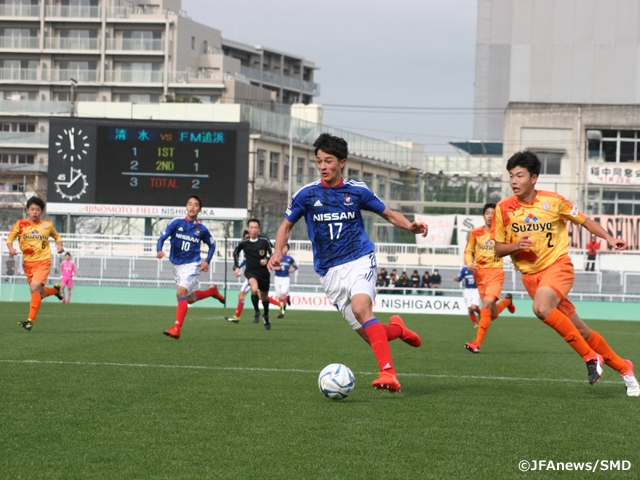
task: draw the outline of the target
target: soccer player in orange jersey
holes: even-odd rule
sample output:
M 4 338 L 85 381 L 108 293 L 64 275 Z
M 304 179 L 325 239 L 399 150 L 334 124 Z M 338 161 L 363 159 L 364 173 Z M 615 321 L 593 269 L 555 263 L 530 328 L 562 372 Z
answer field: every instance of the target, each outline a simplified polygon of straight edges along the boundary
M 533 311 L 544 323 L 555 329 L 586 362 L 590 384 L 596 383 L 602 375 L 602 362 L 619 372 L 623 378 L 629 396 L 640 396 L 640 386 L 635 378 L 632 361 L 621 358 L 610 348 L 602 336 L 587 326 L 577 314 L 574 306 L 567 298 L 574 282 L 574 269 L 568 253 L 568 237 L 565 220 L 581 225 L 593 234 L 605 240 L 615 250 L 625 250 L 626 244 L 625 240 L 613 237 L 596 222 L 587 217 L 563 197 L 553 192 L 537 191 L 535 187 L 542 164 L 533 152 L 518 152 L 511 157 L 507 164 L 511 187 L 515 195 L 498 203 L 492 225 L 492 235 L 495 241 L 495 252 L 499 257 L 511 255 L 515 266 L 522 274 L 523 284 L 533 300 Z
M 11 229 L 7 239 L 7 245 L 10 256 L 16 256 L 17 250 L 12 246 L 15 239 L 19 239 L 19 247 L 23 255 L 23 268 L 30 287 L 31 297 L 29 314 L 27 321 L 20 321 L 19 325 L 27 330 L 31 330 L 41 305 L 42 299 L 53 295 L 62 301 L 61 287 L 59 283 L 50 288 L 45 286 L 47 280 L 50 273 L 51 263 L 51 255 L 49 243 L 49 236 L 57 242 L 57 252 L 61 253 L 64 251 L 61 238 L 50 221 L 41 219 L 45 209 L 45 202 L 37 197 L 32 197 L 27 201 L 26 210 L 28 218 L 17 221 Z
M 482 305 L 480 311 L 480 320 L 475 339 L 471 342 L 466 343 L 464 347 L 473 353 L 479 353 L 483 341 L 492 321 L 496 319 L 506 307 L 511 313 L 515 312 L 511 294 L 507 294 L 504 299 L 498 302 L 505 279 L 503 267 L 503 260 L 495 255 L 495 243 L 491 237 L 491 226 L 496 206 L 496 203 L 486 203 L 483 208 L 483 216 L 485 225 L 477 228 L 470 232 L 465 250 L 465 263 L 469 271 L 473 272 L 476 285 L 480 294 Z

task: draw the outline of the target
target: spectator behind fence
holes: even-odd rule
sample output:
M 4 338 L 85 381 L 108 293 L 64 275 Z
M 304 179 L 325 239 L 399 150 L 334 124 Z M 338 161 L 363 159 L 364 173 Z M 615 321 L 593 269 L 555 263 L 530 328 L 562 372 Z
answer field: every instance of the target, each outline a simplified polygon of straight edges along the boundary
M 386 285 L 387 287 L 387 282 L 382 273 L 377 274 L 376 286 L 376 292 L 383 294 L 388 292 L 385 289 Z
M 431 288 L 436 289 L 440 289 L 441 287 L 442 280 L 441 275 L 440 275 L 438 270 L 436 269 L 431 276 Z M 441 296 L 443 292 L 435 292 L 435 295 L 437 295 Z
M 414 289 L 420 288 L 420 285 L 421 279 L 417 270 L 414 270 L 410 278 L 410 286 L 415 290 L 412 290 L 412 294 L 417 294 L 418 292 Z
M 431 287 L 431 280 L 427 270 L 426 272 L 425 270 L 424 274 L 421 279 L 421 288 L 426 289 L 432 288 Z M 422 292 L 425 294 L 429 294 L 432 292 Z
M 389 276 L 387 286 L 390 288 L 395 288 L 397 280 L 397 277 L 394 269 Z
M 388 273 L 386 269 L 384 268 L 383 267 L 380 271 L 380 273 L 383 277 L 388 286 Z
M 409 278 L 406 273 L 407 272 L 402 272 L 402 273 L 396 284 L 397 289 L 398 288 L 404 288 L 409 287 L 410 283 Z M 403 295 L 407 293 L 407 290 L 402 290 L 401 293 Z
M 595 235 L 591 235 L 590 241 L 587 244 L 587 254 L 586 271 L 595 271 L 596 256 L 600 248 L 600 242 Z

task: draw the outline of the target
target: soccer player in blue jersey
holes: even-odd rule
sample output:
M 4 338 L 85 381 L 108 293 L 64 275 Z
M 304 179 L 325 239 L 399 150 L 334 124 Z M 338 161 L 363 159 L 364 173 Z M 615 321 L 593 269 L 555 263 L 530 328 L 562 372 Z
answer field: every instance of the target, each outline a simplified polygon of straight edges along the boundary
M 458 275 L 452 279 L 457 282 L 464 282 L 464 299 L 469 312 L 469 315 L 473 323 L 477 326 L 478 324 L 476 313 L 480 313 L 479 305 L 481 304 L 480 300 L 480 296 L 475 281 L 474 274 L 464 265 Z
M 162 250 L 165 240 L 171 237 L 170 260 L 172 264 L 177 288 L 176 294 L 178 302 L 175 325 L 162 333 L 172 338 L 179 339 L 183 322 L 187 313 L 188 305 L 212 296 L 224 304 L 225 299 L 214 284 L 208 290 L 195 290 L 199 283 L 198 276 L 200 272 L 207 272 L 215 250 L 215 245 L 208 229 L 196 219 L 202 208 L 202 202 L 198 196 L 193 195 L 188 198 L 186 209 L 187 213 L 186 217 L 173 219 L 161 234 L 157 243 L 157 258 L 161 259 L 166 256 Z M 205 261 L 201 261 L 200 250 L 201 241 L 208 245 L 208 253 Z
M 290 291 L 290 274 L 299 269 L 294 259 L 288 255 L 289 247 L 287 243 L 283 248 L 283 253 L 282 258 L 280 261 L 280 267 L 275 268 L 275 273 L 274 284 L 276 295 L 276 301 L 280 309 L 280 313 L 277 318 L 283 318 L 286 310 L 286 307 Z
M 348 145 L 344 139 L 326 133 L 319 136 L 315 143 L 316 164 L 321 176 L 320 180 L 306 185 L 294 194 L 283 221 L 277 233 L 275 251 L 269 261 L 269 268 L 274 269 L 281 264 L 283 248 L 287 243 L 294 224 L 304 216 L 313 251 L 315 271 L 320 275 L 321 283 L 328 298 L 347 320 L 352 327 L 370 344 L 379 366 L 380 373 L 371 386 L 395 392 L 401 389 L 393 364 L 388 340 L 398 338 L 415 347 L 421 344 L 419 336 L 406 327 L 399 316 L 392 316 L 389 325 L 382 325 L 374 315 L 372 307 L 375 298 L 376 262 L 374 247 L 365 230 L 361 210 L 375 212 L 393 225 L 416 234 L 427 235 L 428 227 L 424 222 L 411 222 L 400 213 L 390 210 L 364 183 L 355 180 L 345 181 L 342 176 L 348 153 Z

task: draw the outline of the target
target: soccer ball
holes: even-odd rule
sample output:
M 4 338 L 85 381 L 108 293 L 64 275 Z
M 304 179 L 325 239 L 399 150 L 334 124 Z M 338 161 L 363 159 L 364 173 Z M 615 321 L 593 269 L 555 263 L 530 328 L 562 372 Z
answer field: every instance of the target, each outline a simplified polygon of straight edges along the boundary
M 355 379 L 351 370 L 346 365 L 335 363 L 327 366 L 321 371 L 318 380 L 318 385 L 320 392 L 328 398 L 334 400 L 339 400 L 347 397 L 353 390 L 355 386 Z

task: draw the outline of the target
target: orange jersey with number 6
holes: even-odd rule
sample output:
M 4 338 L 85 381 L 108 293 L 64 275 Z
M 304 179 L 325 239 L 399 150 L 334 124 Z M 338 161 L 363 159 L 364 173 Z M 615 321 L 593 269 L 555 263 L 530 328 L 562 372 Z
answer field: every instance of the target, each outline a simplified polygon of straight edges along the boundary
M 554 264 L 562 256 L 568 254 L 568 235 L 565 222 L 567 220 L 580 225 L 588 218 L 566 199 L 557 193 L 545 191 L 536 191 L 536 196 L 531 204 L 523 204 L 514 196 L 504 199 L 497 204 L 492 224 L 492 238 L 497 242 L 509 244 L 517 243 L 521 238 L 528 234 L 533 246 L 527 250 L 522 250 L 511 255 L 516 268 L 524 274 L 531 274 L 539 272 Z
M 469 234 L 465 250 L 465 264 L 469 266 L 474 265 L 479 269 L 502 268 L 503 264 L 503 259 L 495 256 L 495 243 L 491 236 L 491 232 L 487 230 L 482 226 L 472 230 Z
M 49 237 L 51 237 L 57 242 L 62 239 L 51 222 L 47 220 L 42 220 L 38 223 L 34 223 L 29 219 L 23 219 L 16 222 L 12 228 L 7 238 L 7 243 L 11 243 L 17 238 L 19 242 L 19 247 L 23 255 L 23 262 L 33 262 L 52 258 L 49 243 Z

